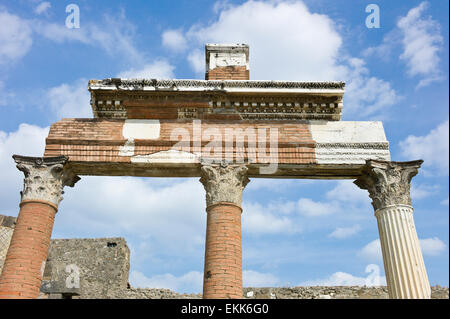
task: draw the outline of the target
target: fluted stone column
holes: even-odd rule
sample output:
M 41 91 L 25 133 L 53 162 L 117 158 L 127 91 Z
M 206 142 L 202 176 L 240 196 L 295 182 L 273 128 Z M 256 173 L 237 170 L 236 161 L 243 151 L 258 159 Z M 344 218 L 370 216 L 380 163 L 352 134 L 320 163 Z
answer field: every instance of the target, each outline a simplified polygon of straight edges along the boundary
M 24 188 L 21 195 L 20 209 L 0 279 L 0 298 L 37 298 L 39 294 L 53 227 L 55 214 L 62 199 L 63 187 L 67 185 L 72 187 L 79 179 L 70 169 L 66 163 L 68 159 L 64 156 L 43 158 L 18 156 L 14 155 L 14 159 L 17 164 L 17 168 L 24 173 Z
M 410 196 L 410 181 L 418 172 L 423 160 L 407 162 L 389 162 L 368 160 L 362 174 L 354 183 L 361 188 L 369 191 L 377 220 L 386 277 L 390 298 L 403 299 L 426 299 L 431 298 L 431 290 L 413 218 L 413 209 Z
M 219 166 L 205 166 L 201 167 L 202 174 L 201 181 L 206 191 L 207 217 L 204 275 L 203 298 L 209 299 L 243 298 L 242 283 L 242 260 L 241 233 L 242 193 L 249 180 L 247 176 L 247 166 L 231 166 L 221 165 Z

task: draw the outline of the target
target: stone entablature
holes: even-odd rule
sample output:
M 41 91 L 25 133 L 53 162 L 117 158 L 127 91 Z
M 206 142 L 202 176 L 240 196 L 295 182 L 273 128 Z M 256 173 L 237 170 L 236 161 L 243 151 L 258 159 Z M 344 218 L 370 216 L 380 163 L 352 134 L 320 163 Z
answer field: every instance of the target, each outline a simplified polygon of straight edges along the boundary
M 243 123 L 204 121 L 197 123 L 191 120 L 129 120 L 107 119 L 64 119 L 52 125 L 46 143 L 45 156 L 68 156 L 74 170 L 80 175 L 109 175 L 162 176 L 197 177 L 201 175 L 200 168 L 205 159 L 212 159 L 218 162 L 230 159 L 235 161 L 242 155 L 243 164 L 248 165 L 250 177 L 260 176 L 259 167 L 267 165 L 267 160 L 272 159 L 277 162 L 278 170 L 272 174 L 264 177 L 343 178 L 357 178 L 367 159 L 390 160 L 389 146 L 381 122 L 336 122 L 306 121 L 301 123 L 275 122 L 270 124 L 263 122 Z M 213 129 L 222 137 L 222 148 L 219 153 L 209 152 L 205 149 L 215 136 L 206 134 Z M 258 142 L 249 144 L 249 136 L 260 138 L 260 131 L 266 135 L 261 139 L 267 144 L 262 149 L 258 149 Z M 190 138 L 185 147 L 177 148 L 176 144 L 182 140 L 182 134 Z M 239 146 L 236 137 L 243 138 L 243 144 Z M 231 147 L 227 148 L 228 140 L 232 140 Z
M 91 105 L 95 118 L 142 119 L 188 119 L 245 121 L 252 120 L 281 121 L 306 120 L 323 120 L 336 121 L 340 120 L 343 105 L 342 100 L 345 86 L 345 82 L 301 82 L 226 80 L 174 80 L 140 79 L 114 79 L 110 79 L 89 81 L 89 89 L 91 93 Z

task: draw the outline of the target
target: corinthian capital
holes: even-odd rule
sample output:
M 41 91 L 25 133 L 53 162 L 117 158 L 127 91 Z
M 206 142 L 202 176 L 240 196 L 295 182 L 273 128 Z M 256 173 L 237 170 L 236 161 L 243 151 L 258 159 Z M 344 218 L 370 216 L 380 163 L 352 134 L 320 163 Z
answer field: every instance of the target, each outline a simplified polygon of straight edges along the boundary
M 405 162 L 392 162 L 386 161 L 368 160 L 362 172 L 362 174 L 354 183 L 362 189 L 368 190 L 375 211 L 384 207 L 391 205 L 395 205 L 402 204 L 411 206 L 410 187 L 411 180 L 417 173 L 423 161 L 421 160 Z
M 73 187 L 74 185 L 80 178 L 76 175 L 73 172 L 67 164 L 66 165 L 68 158 L 64 156 L 54 157 L 28 157 L 16 155 L 12 155 L 18 169 L 23 172 L 25 176 L 24 181 L 24 188 L 21 194 L 21 200 L 41 200 L 54 203 L 57 207 L 62 199 L 63 189 L 64 186 L 68 186 Z
M 203 185 L 206 191 L 206 201 L 208 206 L 222 202 L 226 202 L 233 203 L 239 206 L 241 206 L 243 190 L 250 180 L 248 179 L 247 172 L 248 168 L 241 165 L 230 165 L 228 166 L 223 164 L 214 166 L 210 165 L 201 166 L 201 177 L 200 181 Z

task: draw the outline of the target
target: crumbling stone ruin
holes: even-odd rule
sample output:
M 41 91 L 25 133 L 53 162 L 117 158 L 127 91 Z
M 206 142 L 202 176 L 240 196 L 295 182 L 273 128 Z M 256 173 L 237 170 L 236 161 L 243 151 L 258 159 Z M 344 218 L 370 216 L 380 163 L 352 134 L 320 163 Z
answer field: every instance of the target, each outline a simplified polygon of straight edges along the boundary
M 203 294 L 179 294 L 168 289 L 132 288 L 128 282 L 130 263 L 130 251 L 124 238 L 91 238 L 89 239 L 52 239 L 46 264 L 39 298 L 44 298 L 58 299 L 63 298 L 84 299 L 201 299 Z M 318 287 L 288 287 L 244 288 L 242 298 L 251 299 L 385 299 L 389 298 L 387 287 L 370 287 L 350 286 Z M 0 215 L 0 275 L 4 260 L 14 228 L 16 218 Z M 447 287 L 434 286 L 432 290 L 432 298 L 439 299 L 449 299 L 449 291 Z

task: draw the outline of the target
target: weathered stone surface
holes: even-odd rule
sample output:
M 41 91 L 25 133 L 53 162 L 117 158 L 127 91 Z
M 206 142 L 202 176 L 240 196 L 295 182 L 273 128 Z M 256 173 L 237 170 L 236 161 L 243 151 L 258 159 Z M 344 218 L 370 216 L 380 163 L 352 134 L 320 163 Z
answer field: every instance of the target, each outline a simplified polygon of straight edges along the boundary
M 328 122 L 312 124 L 309 126 L 311 133 L 312 139 L 315 143 L 315 158 L 318 164 L 329 164 L 334 163 L 347 164 L 365 164 L 367 159 L 390 161 L 389 143 L 386 138 L 382 122 L 372 121 L 338 121 L 328 121 Z
M 376 211 L 387 206 L 401 204 L 411 206 L 410 187 L 411 179 L 418 173 L 418 169 L 423 162 L 422 160 L 406 162 L 394 162 L 384 161 L 368 160 L 362 174 L 354 183 L 359 187 L 369 191 L 369 195 L 372 200 L 372 205 Z
M 221 164 L 216 166 L 209 165 L 205 165 L 201 167 L 202 175 L 200 182 L 203 184 L 206 191 L 206 202 L 208 206 L 222 202 L 232 203 L 238 206 L 241 206 L 243 190 L 250 180 L 248 179 L 247 172 L 247 167 L 241 166 Z
M 54 157 L 29 157 L 14 155 L 13 158 L 17 164 L 17 168 L 23 172 L 25 176 L 24 181 L 24 188 L 21 194 L 21 200 L 40 200 L 52 203 L 57 207 L 62 199 L 63 189 L 64 186 L 68 186 L 73 187 L 74 185 L 80 178 L 74 174 L 68 165 L 66 165 L 68 158 L 64 156 Z
M 248 287 L 243 289 L 243 299 L 389 299 L 387 286 L 376 287 L 354 286 L 319 286 L 305 287 L 292 287 L 284 288 L 278 287 L 256 288 Z M 167 289 L 133 288 L 117 290 L 109 292 L 108 298 L 115 299 L 202 299 L 202 294 L 180 294 Z M 449 288 L 438 286 L 431 287 L 432 291 L 432 299 L 449 299 Z
M 125 240 L 122 238 L 101 238 L 99 239 L 55 239 L 51 241 L 49 255 L 44 273 L 44 280 L 52 281 L 55 288 L 55 292 L 59 293 L 63 292 L 60 287 L 72 288 L 74 282 L 69 276 L 74 276 L 74 265 L 79 269 L 79 298 L 107 298 L 110 291 L 125 289 L 128 284 L 129 262 L 129 250 Z M 72 284 L 67 287 L 67 281 Z

